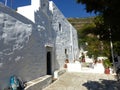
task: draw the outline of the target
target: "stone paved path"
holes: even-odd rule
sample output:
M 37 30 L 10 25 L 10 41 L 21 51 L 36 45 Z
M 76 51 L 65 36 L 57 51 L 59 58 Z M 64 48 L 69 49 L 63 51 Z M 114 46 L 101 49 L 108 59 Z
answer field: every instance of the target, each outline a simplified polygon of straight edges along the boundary
M 49 86 L 42 90 L 120 90 L 120 83 L 118 83 L 113 75 L 98 74 L 88 73 L 68 73 L 68 72 L 64 74 L 57 80 Z

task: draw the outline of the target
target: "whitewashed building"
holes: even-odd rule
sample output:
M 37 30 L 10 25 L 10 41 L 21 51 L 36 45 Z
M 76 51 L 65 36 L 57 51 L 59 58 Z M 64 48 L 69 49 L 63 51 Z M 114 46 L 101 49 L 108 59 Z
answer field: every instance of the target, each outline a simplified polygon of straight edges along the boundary
M 73 60 L 78 59 L 79 49 L 78 51 L 77 33 L 75 29 L 72 26 L 66 19 L 64 16 L 52 1 L 44 0 L 31 0 L 31 5 L 20 7 L 17 10 L 17 12 L 8 7 L 7 7 L 0 3 L 0 90 L 8 86 L 9 84 L 9 80 L 10 76 L 15 75 L 19 76 L 20 77 L 25 81 L 29 81 L 48 74 L 51 75 L 53 74 L 55 70 L 62 69 L 64 65 L 65 59 L 68 58 L 70 62 L 73 62 Z

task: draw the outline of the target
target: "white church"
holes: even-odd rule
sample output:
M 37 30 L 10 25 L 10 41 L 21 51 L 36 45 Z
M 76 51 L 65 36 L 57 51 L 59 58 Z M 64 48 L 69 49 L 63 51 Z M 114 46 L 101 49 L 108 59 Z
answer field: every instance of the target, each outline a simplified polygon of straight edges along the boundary
M 48 75 L 53 75 L 56 70 L 64 69 L 63 68 L 66 59 L 68 59 L 70 63 L 71 62 L 78 59 L 79 53 L 78 45 L 77 32 L 74 27 L 70 24 L 64 16 L 53 2 L 48 0 L 31 0 L 31 5 L 24 6 L 20 7 L 16 11 L 0 3 L 0 90 L 2 90 L 7 87 L 9 86 L 9 80 L 10 76 L 15 75 L 22 78 L 22 80 L 29 82 L 29 81 L 34 80 L 40 77 Z M 46 86 L 48 82 L 44 82 Z M 36 89 L 29 89 L 32 90 L 38 90 Z

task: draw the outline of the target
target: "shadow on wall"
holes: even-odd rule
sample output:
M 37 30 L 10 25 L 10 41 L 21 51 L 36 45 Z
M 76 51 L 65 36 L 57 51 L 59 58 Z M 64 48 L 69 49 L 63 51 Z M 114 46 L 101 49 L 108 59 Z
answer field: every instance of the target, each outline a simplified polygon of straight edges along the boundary
M 56 68 L 56 64 L 59 68 L 60 67 L 57 61 L 54 60 L 56 60 L 55 49 L 56 34 L 55 32 L 52 28 L 51 21 L 43 14 L 45 13 L 37 12 L 35 14 L 36 16 L 35 16 L 37 20 L 41 20 L 37 22 L 40 22 L 41 24 L 37 23 L 33 24 L 32 22 L 21 15 L 14 12 L 10 9 L 4 6 L 0 6 L 1 15 L 6 16 L 5 19 L 6 20 L 7 20 L 6 24 L 8 23 L 8 25 L 6 25 L 4 26 L 9 26 L 9 24 L 11 21 L 16 21 L 11 23 L 9 27 L 13 26 L 13 31 L 11 31 L 8 29 L 9 31 L 5 33 L 9 33 L 10 38 L 8 37 L 10 39 L 8 44 L 5 45 L 2 39 L 0 41 L 0 52 L 4 51 L 3 55 L 0 58 L 4 59 L 2 60 L 0 60 L 0 70 L 2 73 L 0 72 L 0 89 L 5 87 L 9 85 L 9 78 L 10 76 L 15 74 L 15 75 L 20 77 L 24 80 L 22 81 L 29 81 L 37 78 L 41 76 L 46 75 L 46 71 L 42 69 L 44 68 L 44 69 L 46 68 L 46 64 L 45 60 L 46 58 L 44 54 L 46 54 L 44 45 L 48 42 L 52 42 L 53 44 L 53 48 L 54 48 L 53 52 L 54 58 L 53 56 L 53 61 L 52 65 L 54 71 Z M 8 27 L 7 28 L 1 29 L 1 33 L 4 31 L 2 30 L 6 31 Z M 40 29 L 37 28 L 36 25 L 41 25 Z M 30 31 L 31 31 L 30 35 L 27 33 L 25 32 Z M 15 49 L 13 51 L 13 47 L 16 43 Z M 20 44 L 15 42 L 19 42 L 17 41 L 21 41 Z M 22 48 L 21 48 L 17 45 L 23 46 Z M 16 28 L 14 28 L 14 24 L 15 26 L 16 24 Z M 20 27 L 18 29 L 17 25 L 18 26 Z M 40 16 L 37 17 L 37 14 L 38 15 Z M 29 28 L 29 24 L 31 24 L 30 26 Z M 17 50 L 16 45 L 18 48 Z M 23 32 L 21 31 L 22 29 L 23 31 Z M 38 18 L 40 17 L 41 19 Z M 14 38 L 15 40 L 12 39 Z M 10 21 L 9 19 L 10 17 Z M 2 23 L 2 21 L 0 22 Z M 2 26 L 2 24 L 0 25 Z M 28 39 L 27 37 L 28 35 Z M 2 19 L 2 16 L 1 17 Z M 17 28 L 17 31 L 16 29 Z
M 114 80 L 109 80 L 101 79 L 97 82 L 98 81 L 89 81 L 83 84 L 83 86 L 84 86 L 89 90 L 120 90 L 120 83 Z
M 57 60 L 56 59 L 56 40 L 57 34 L 53 28 L 52 23 L 52 16 L 53 16 L 51 12 L 50 11 L 46 14 L 48 14 L 46 17 L 46 15 L 39 7 L 39 10 L 35 12 L 35 23 L 37 26 L 38 30 L 38 34 L 41 36 L 44 36 L 42 38 L 44 42 L 43 41 L 44 45 L 47 43 L 54 46 L 51 47 L 53 47 L 52 51 L 53 49 L 52 61 L 51 66 L 52 64 L 51 68 L 52 66 L 52 74 L 56 69 L 57 71 L 60 67 L 60 66 Z M 50 17 L 47 17 L 48 16 Z

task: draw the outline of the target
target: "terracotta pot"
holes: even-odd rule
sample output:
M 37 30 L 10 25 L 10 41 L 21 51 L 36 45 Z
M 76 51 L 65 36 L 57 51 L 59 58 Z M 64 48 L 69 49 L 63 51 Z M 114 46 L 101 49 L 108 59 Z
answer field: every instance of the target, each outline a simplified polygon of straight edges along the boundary
M 67 68 L 67 64 L 64 64 L 64 68 Z
M 83 57 L 82 62 L 85 62 L 85 58 L 84 59 Z
M 107 74 L 110 74 L 110 69 L 109 68 L 105 68 L 105 72 L 103 73 Z
M 69 63 L 69 60 L 67 59 L 66 58 L 65 63 Z

